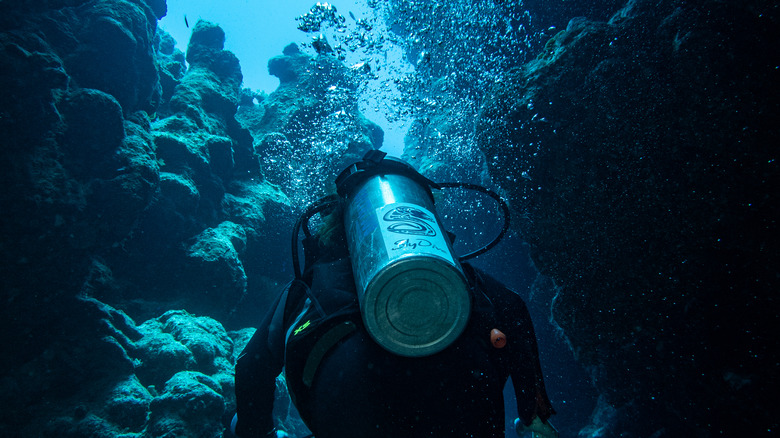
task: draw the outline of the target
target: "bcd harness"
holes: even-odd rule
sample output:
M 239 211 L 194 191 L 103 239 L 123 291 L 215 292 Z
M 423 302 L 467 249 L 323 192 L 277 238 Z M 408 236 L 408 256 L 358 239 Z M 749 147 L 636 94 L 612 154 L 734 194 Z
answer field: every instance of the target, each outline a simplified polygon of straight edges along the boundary
M 497 193 L 476 185 L 460 183 L 435 183 L 422 176 L 400 160 L 388 158 L 381 151 L 370 151 L 363 160 L 347 168 L 336 180 L 339 196 L 327 196 L 316 201 L 306 209 L 294 226 L 292 240 L 292 255 L 295 278 L 285 289 L 273 316 L 269 330 L 268 346 L 271 352 L 284 351 L 285 374 L 293 397 L 311 388 L 317 370 L 327 353 L 347 336 L 364 327 L 380 345 L 394 353 L 393 349 L 377 337 L 376 327 L 377 321 L 361 314 L 361 308 L 367 292 L 361 288 L 360 298 L 355 283 L 358 274 L 353 275 L 354 260 L 364 260 L 365 254 L 350 254 L 353 250 L 352 234 L 340 243 L 344 247 L 335 249 L 336 254 L 321 258 L 319 242 L 309 229 L 310 217 L 340 208 L 349 213 L 350 202 L 355 203 L 360 194 L 349 200 L 348 194 L 369 183 L 376 180 L 384 194 L 386 181 L 379 179 L 399 175 L 394 184 L 404 187 L 402 178 L 407 178 L 427 192 L 432 202 L 431 189 L 458 188 L 480 191 L 494 199 L 501 207 L 504 223 L 501 232 L 488 244 L 453 261 L 455 267 L 462 265 L 463 280 L 468 283 L 462 293 L 479 307 L 485 308 L 478 302 L 491 301 L 482 293 L 476 293 L 475 285 L 479 276 L 473 268 L 462 262 L 487 251 L 498 243 L 509 228 L 509 207 Z M 301 269 L 298 253 L 300 229 L 304 231 L 304 269 Z M 419 255 L 410 253 L 404 260 L 411 260 Z M 344 225 L 355 224 L 351 215 Z M 398 208 L 412 209 L 399 202 L 390 206 L 403 205 Z M 453 239 L 451 235 L 449 241 L 441 246 L 450 246 Z M 367 209 L 370 218 L 374 211 L 372 207 Z M 364 273 L 362 269 L 354 268 L 356 272 Z M 469 312 L 465 311 L 465 319 L 469 319 Z M 419 272 L 422 265 L 414 265 Z M 418 356 L 412 351 L 409 356 Z M 441 290 L 452 290 L 446 286 Z M 462 317 L 454 321 L 465 321 Z M 398 193 L 406 193 L 401 188 Z M 375 211 L 383 211 L 384 206 Z M 347 251 L 347 241 L 351 245 Z M 431 203 L 428 210 L 434 209 Z M 416 189 L 408 188 L 410 193 Z
M 336 280 L 327 285 L 320 283 L 313 289 L 310 283 L 303 280 L 293 280 L 285 290 L 271 322 L 272 328 L 269 333 L 279 333 L 277 329 L 284 329 L 284 338 L 268 336 L 269 348 L 271 352 L 280 351 L 280 346 L 285 353 L 285 374 L 290 394 L 300 410 L 301 405 L 296 402 L 306 397 L 314 382 L 318 368 L 328 353 L 339 343 L 362 327 L 362 322 L 354 289 L 348 287 L 351 283 L 351 275 L 349 262 L 345 257 L 331 262 L 316 262 L 311 269 L 313 275 Z M 496 312 L 493 304 L 480 287 L 483 283 L 479 272 L 467 263 L 463 264 L 475 304 L 475 313 L 483 315 L 492 315 Z M 329 276 L 322 275 L 324 271 L 330 272 Z M 283 340 L 283 347 L 277 344 Z

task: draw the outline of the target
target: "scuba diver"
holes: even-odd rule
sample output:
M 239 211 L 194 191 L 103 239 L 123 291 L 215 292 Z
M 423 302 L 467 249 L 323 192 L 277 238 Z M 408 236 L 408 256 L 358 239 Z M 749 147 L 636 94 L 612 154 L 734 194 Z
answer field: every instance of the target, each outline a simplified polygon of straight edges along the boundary
M 523 299 L 495 279 L 464 261 L 493 247 L 508 229 L 508 207 L 496 193 L 481 189 L 501 203 L 505 219 L 504 230 L 488 245 L 461 258 L 452 255 L 451 236 L 443 231 L 434 206 L 431 188 L 476 186 L 454 183 L 436 185 L 404 162 L 372 150 L 363 159 L 347 168 L 336 178 L 337 194 L 314 203 L 299 219 L 293 231 L 293 265 L 296 277 L 282 292 L 239 357 L 234 371 L 237 411 L 230 428 L 240 438 L 289 436 L 275 427 L 272 415 L 277 377 L 283 370 L 289 393 L 305 424 L 317 438 L 505 437 L 503 389 L 510 376 L 517 399 L 516 431 L 519 437 L 531 432 L 535 437 L 554 438 L 559 434 L 547 420 L 555 413 L 545 390 L 533 325 Z M 304 269 L 300 267 L 298 251 L 300 228 L 304 230 Z M 309 230 L 308 219 L 319 213 L 323 222 L 315 234 Z

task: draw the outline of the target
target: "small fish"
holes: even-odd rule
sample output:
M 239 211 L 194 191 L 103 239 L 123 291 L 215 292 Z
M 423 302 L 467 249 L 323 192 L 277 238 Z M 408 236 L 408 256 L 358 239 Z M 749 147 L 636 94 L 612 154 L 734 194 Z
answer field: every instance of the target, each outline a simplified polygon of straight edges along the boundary
M 188 29 L 189 28 L 189 24 L 187 18 L 186 14 L 185 16 L 184 14 L 184 19 L 185 25 Z
M 357 21 L 354 15 L 351 11 L 349 11 L 349 15 L 353 20 Z

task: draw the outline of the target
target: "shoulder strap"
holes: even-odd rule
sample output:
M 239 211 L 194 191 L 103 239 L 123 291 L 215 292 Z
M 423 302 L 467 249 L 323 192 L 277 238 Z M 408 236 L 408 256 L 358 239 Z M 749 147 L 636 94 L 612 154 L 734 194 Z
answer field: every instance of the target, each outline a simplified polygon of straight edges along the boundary
M 474 305 L 477 309 L 486 310 L 493 312 L 495 311 L 495 306 L 493 302 L 485 292 L 484 290 L 487 283 L 486 282 L 484 277 L 479 270 L 475 268 L 469 263 L 462 262 L 461 265 L 465 274 L 473 295 Z
M 291 289 L 296 286 L 297 280 L 293 280 L 292 282 L 288 283 L 282 292 L 277 305 L 272 316 L 268 330 L 268 336 L 267 340 L 268 350 L 274 355 L 284 350 L 282 344 L 284 340 L 283 336 L 279 336 L 283 331 L 285 311 Z M 274 359 L 282 360 L 281 356 Z

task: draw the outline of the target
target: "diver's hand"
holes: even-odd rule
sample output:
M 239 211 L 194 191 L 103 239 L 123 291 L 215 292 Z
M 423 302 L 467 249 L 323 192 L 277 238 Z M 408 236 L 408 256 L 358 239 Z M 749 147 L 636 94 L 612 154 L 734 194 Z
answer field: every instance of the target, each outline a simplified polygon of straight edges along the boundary
M 526 426 L 523 423 L 519 418 L 515 420 L 514 424 L 517 435 L 522 438 L 525 434 L 530 432 L 534 438 L 558 438 L 560 433 L 548 422 L 543 422 L 537 415 L 532 421 L 530 425 Z

